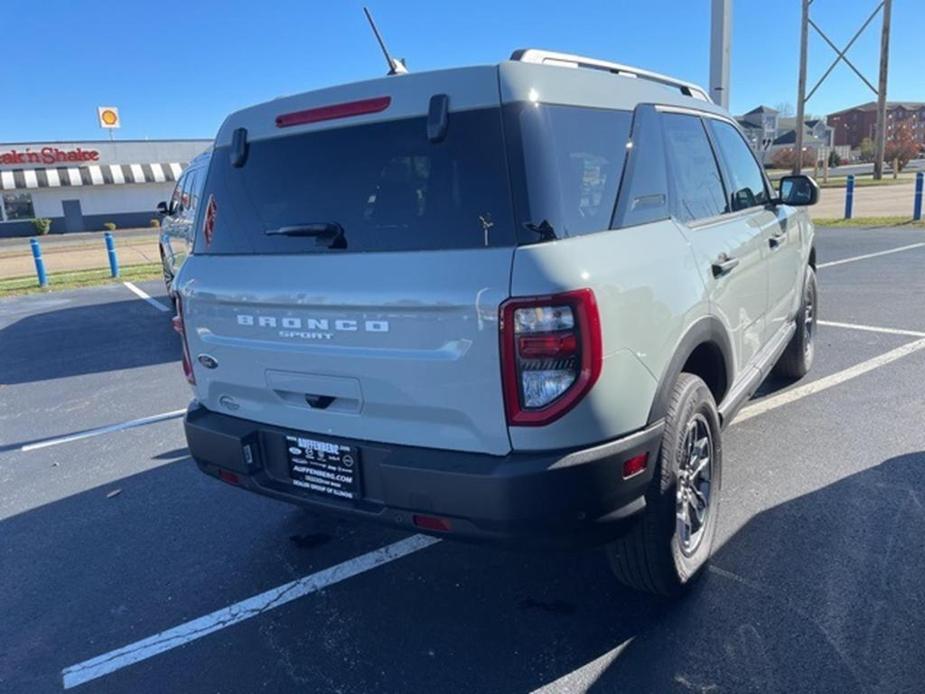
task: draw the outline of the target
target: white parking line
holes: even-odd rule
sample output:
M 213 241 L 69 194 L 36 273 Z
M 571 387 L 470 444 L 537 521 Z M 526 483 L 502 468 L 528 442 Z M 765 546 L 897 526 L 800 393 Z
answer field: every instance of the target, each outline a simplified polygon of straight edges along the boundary
M 807 384 L 768 398 L 748 407 L 743 408 L 733 421 L 737 423 L 744 421 L 813 394 L 823 391 L 874 370 L 915 352 L 925 349 L 925 339 L 920 339 L 901 346 L 878 356 L 843 370 Z
M 818 321 L 818 325 L 839 328 L 880 333 L 925 338 L 925 332 L 865 325 L 830 321 Z
M 921 242 L 887 250 L 829 262 L 820 264 L 816 267 L 819 269 L 841 265 L 867 259 L 901 252 L 918 248 L 925 246 L 925 242 Z
M 139 297 L 160 311 L 165 312 L 172 311 L 169 307 L 156 300 L 131 282 L 126 281 L 122 284 Z
M 315 592 L 438 543 L 439 539 L 421 535 L 415 535 L 294 581 L 287 583 L 129 645 L 68 667 L 62 671 L 64 689 L 74 687 L 203 637 L 211 633 L 259 615 L 304 596 Z
M 146 425 L 182 416 L 186 412 L 186 408 L 111 425 L 96 428 L 61 437 L 48 439 L 24 445 L 19 450 L 26 452 L 41 449 L 109 433 Z

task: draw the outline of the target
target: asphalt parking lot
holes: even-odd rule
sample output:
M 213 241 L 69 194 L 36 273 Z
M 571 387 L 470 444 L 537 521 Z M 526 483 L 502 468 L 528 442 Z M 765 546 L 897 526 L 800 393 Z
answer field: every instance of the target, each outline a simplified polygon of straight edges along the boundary
M 0 301 L 0 692 L 103 691 L 257 692 L 262 691 L 402 692 L 653 691 L 741 692 L 750 691 L 920 691 L 925 677 L 925 418 L 925 233 L 908 229 L 870 230 L 819 230 L 820 327 L 814 371 L 796 385 L 770 381 L 727 431 L 718 549 L 711 569 L 690 596 L 674 605 L 618 587 L 599 553 L 520 553 L 422 538 L 376 527 L 313 519 L 297 509 L 239 491 L 200 474 L 187 455 L 179 414 L 191 395 L 179 369 L 180 347 L 167 313 L 122 285 Z M 158 281 L 139 285 L 155 302 L 168 303 Z

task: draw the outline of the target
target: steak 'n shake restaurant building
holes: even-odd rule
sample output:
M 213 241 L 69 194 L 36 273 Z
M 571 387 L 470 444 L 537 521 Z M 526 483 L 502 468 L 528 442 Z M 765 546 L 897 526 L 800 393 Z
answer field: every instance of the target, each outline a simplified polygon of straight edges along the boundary
M 111 222 L 121 228 L 149 226 L 151 220 L 156 218 L 155 209 L 158 202 L 169 200 L 175 182 L 190 161 L 211 146 L 212 140 L 180 140 L 106 141 L 0 144 L 0 237 L 34 235 L 35 230 L 31 220 L 38 218 L 52 219 L 51 234 L 104 229 L 104 223 Z

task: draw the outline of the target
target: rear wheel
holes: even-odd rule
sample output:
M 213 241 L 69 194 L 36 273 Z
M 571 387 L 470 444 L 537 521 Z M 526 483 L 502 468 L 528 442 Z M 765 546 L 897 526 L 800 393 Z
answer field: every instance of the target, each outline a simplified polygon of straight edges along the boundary
M 791 379 L 799 379 L 806 375 L 812 366 L 814 359 L 814 342 L 816 331 L 817 309 L 817 283 L 813 267 L 807 267 L 805 276 L 801 303 L 796 322 L 796 330 L 790 342 L 775 367 L 775 371 L 778 375 Z
M 606 548 L 611 567 L 618 580 L 631 588 L 671 597 L 679 595 L 700 575 L 710 555 L 715 534 L 722 466 L 720 421 L 712 394 L 704 382 L 694 374 L 681 373 L 675 386 L 668 411 L 655 473 L 646 495 L 646 509 L 627 535 Z

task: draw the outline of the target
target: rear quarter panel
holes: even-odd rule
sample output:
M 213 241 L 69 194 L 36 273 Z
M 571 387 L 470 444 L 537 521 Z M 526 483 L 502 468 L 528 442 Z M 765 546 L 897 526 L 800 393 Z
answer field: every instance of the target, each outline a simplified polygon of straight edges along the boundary
M 703 285 L 687 242 L 670 220 L 640 226 L 608 231 L 537 245 L 521 247 L 515 252 L 511 290 L 512 296 L 534 296 L 588 287 L 594 291 L 601 316 L 604 361 L 600 379 L 579 405 L 560 419 L 545 427 L 509 427 L 513 449 L 534 450 L 585 445 L 612 439 L 645 426 L 657 386 L 688 326 L 709 312 Z

